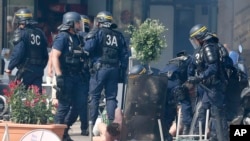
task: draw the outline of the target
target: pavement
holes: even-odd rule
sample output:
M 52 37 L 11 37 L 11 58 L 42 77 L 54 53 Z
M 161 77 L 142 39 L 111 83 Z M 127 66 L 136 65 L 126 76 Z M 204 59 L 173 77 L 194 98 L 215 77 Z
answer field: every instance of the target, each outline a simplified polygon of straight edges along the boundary
M 78 121 L 74 123 L 74 124 L 69 131 L 69 134 L 72 140 L 77 141 L 91 141 L 89 136 L 82 136 L 81 133 L 80 126 L 80 122 Z

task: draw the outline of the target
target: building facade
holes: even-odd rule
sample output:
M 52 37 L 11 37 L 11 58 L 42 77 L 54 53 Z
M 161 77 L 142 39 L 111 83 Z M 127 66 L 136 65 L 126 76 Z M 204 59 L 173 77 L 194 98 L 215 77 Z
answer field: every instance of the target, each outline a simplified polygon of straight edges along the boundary
M 1 22 L 0 31 L 1 31 L 0 40 L 1 48 L 4 52 L 12 47 L 10 43 L 11 37 L 11 32 L 14 28 L 13 15 L 16 10 L 22 7 L 29 7 L 34 13 L 34 17 L 40 23 L 39 25 L 45 32 L 50 43 L 52 42 L 52 38 L 57 32 L 56 28 L 61 22 L 63 14 L 68 11 L 76 11 L 82 14 L 88 15 L 92 18 L 100 11 L 107 10 L 113 12 L 114 22 L 117 23 L 120 31 L 124 31 L 129 24 L 139 25 L 147 18 L 158 19 L 165 25 L 168 30 L 165 34 L 167 38 L 167 48 L 163 50 L 161 58 L 157 62 L 153 62 L 151 66 L 158 68 L 162 67 L 180 51 L 186 50 L 188 53 L 192 53 L 193 49 L 188 38 L 190 28 L 194 25 L 200 23 L 208 26 L 211 31 L 218 34 L 222 42 L 230 43 L 235 47 L 240 41 L 244 47 L 249 46 L 248 39 L 248 32 L 249 24 L 248 15 L 250 8 L 248 0 L 241 0 L 240 3 L 236 0 L 100 0 L 40 0 L 5 0 L 0 3 L 0 7 L 3 11 L 0 11 Z M 10 24 L 11 30 L 8 29 Z M 6 54 L 4 57 L 9 58 Z

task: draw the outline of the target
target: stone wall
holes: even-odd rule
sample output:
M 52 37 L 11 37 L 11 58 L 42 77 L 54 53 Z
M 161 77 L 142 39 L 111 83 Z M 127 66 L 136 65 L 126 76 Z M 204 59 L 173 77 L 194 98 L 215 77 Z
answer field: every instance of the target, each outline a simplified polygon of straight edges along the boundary
M 248 55 L 250 50 L 250 1 L 248 0 L 218 0 L 218 35 L 222 43 L 226 43 L 230 44 L 233 49 L 237 50 L 240 43 L 243 47 L 243 57 L 245 58 L 247 65 L 248 69 L 250 66 L 250 56 Z
M 2 40 L 3 26 L 3 13 L 2 15 L 3 7 L 3 1 L 1 1 L 0 4 L 0 46 L 1 46 L 2 46 L 3 42 L 2 44 Z M 1 47 L 0 48 L 0 52 L 1 51 Z

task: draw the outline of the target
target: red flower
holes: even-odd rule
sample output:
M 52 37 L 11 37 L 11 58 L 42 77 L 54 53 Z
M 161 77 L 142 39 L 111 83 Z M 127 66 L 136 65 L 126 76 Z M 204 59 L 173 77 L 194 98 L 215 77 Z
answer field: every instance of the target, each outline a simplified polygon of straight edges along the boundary
M 39 124 L 46 124 L 48 119 L 53 120 L 52 108 L 53 108 L 52 104 L 50 103 L 48 99 L 48 95 L 39 92 L 39 87 L 34 85 L 28 87 L 28 88 L 19 81 L 13 81 L 9 83 L 9 87 L 3 90 L 3 92 L 7 99 L 8 104 L 11 106 L 11 121 L 18 123 Z

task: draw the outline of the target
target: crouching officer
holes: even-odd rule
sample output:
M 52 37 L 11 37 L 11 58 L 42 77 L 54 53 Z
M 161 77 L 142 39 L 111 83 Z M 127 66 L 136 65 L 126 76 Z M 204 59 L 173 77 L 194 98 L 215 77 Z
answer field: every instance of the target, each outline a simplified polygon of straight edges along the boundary
M 28 9 L 24 8 L 23 9 L 19 9 L 15 14 L 15 18 L 17 19 L 17 24 L 18 26 L 14 33 L 14 36 L 13 41 L 14 47 L 10 57 L 10 61 L 8 67 L 8 68 L 4 71 L 10 75 L 12 70 L 16 67 L 18 71 L 16 75 L 16 80 L 20 80 L 27 87 L 31 85 L 35 85 L 39 87 L 41 93 L 42 87 L 42 78 L 44 74 L 44 69 L 46 66 L 48 59 L 47 45 L 48 45 L 44 32 L 34 26 L 38 23 L 37 22 L 33 20 L 32 12 Z
M 84 75 L 82 71 L 84 60 L 84 54 L 82 50 L 83 38 L 76 33 L 81 29 L 81 19 L 80 15 L 76 12 L 68 12 L 63 15 L 63 19 L 62 24 L 58 27 L 59 33 L 56 37 L 53 43 L 52 50 L 52 62 L 55 72 L 56 76 L 57 90 L 57 98 L 59 102 L 57 112 L 55 116 L 55 123 L 62 124 L 67 124 L 68 128 L 66 128 L 64 133 L 63 140 L 66 141 L 70 141 L 72 140 L 68 134 L 68 131 L 72 123 L 70 121 L 74 120 L 74 112 L 78 112 L 79 116 L 80 114 L 83 116 L 80 116 L 82 123 L 82 127 L 81 125 L 82 130 L 87 130 L 88 125 L 87 118 L 87 109 L 88 87 L 88 81 L 84 80 Z M 70 107 L 73 112 L 69 115 L 67 123 L 65 123 L 65 119 L 70 109 Z
M 116 26 L 112 21 L 112 17 L 111 13 L 106 11 L 98 12 L 96 19 L 97 27 L 92 30 L 86 37 L 85 45 L 84 47 L 85 51 L 89 53 L 91 62 L 92 62 L 93 66 L 91 69 L 90 88 L 89 93 L 91 98 L 90 105 L 90 119 L 94 124 L 96 120 L 98 115 L 99 98 L 100 99 L 103 88 L 105 88 L 105 93 L 106 103 L 108 118 L 111 122 L 114 118 L 114 113 L 117 106 L 117 99 L 116 101 L 118 87 L 119 73 L 119 69 L 123 70 L 127 70 L 128 58 L 128 52 L 124 37 L 120 32 L 113 30 Z

